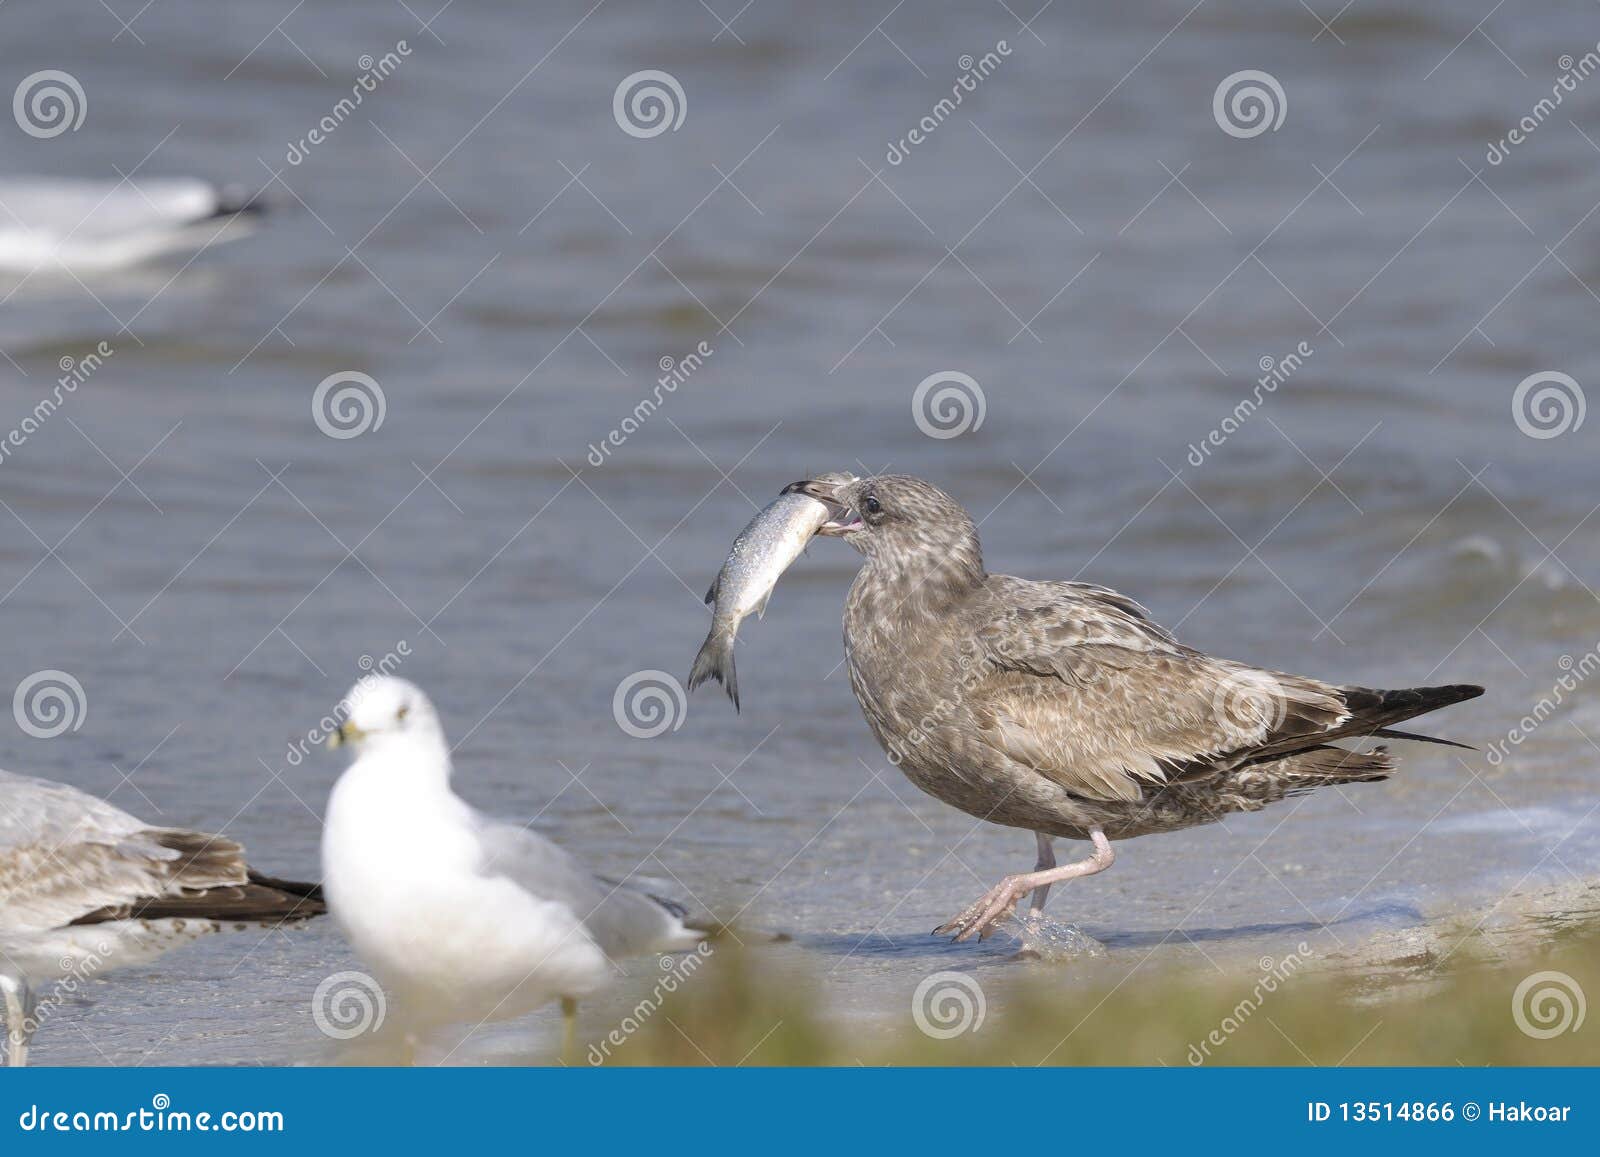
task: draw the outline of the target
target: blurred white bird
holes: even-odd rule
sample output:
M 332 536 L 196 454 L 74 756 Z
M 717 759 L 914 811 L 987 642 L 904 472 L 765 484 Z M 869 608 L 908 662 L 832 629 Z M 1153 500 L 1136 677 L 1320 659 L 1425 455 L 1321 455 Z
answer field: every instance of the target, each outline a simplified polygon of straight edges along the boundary
M 323 846 L 324 883 L 330 910 L 359 955 L 401 1005 L 409 1050 L 419 1032 L 450 1022 L 499 1020 L 524 1014 L 559 998 L 563 1009 L 563 1054 L 571 1057 L 577 1000 L 607 983 L 620 957 L 692 948 L 705 934 L 685 925 L 683 907 L 591 873 L 574 857 L 526 827 L 480 814 L 452 791 L 450 751 L 433 705 L 415 685 L 397 678 L 370 676 L 353 687 L 338 711 L 343 722 L 330 744 L 349 743 L 357 757 L 335 784 L 327 810 Z
M 255 928 L 308 918 L 324 911 L 318 886 L 264 877 L 247 867 L 241 845 L 223 836 L 150 825 L 114 806 L 69 786 L 0 771 L 0 981 L 9 1039 L 8 1064 L 24 1065 L 30 1037 L 43 1016 L 35 1003 L 37 985 L 58 981 L 86 982 L 111 969 L 148 962 L 168 950 L 210 933 Z
M 162 255 L 195 250 L 245 235 L 263 210 L 261 203 L 243 192 L 193 178 L 136 178 L 123 181 L 0 175 L 0 270 L 25 273 L 57 271 L 91 273 L 124 268 Z

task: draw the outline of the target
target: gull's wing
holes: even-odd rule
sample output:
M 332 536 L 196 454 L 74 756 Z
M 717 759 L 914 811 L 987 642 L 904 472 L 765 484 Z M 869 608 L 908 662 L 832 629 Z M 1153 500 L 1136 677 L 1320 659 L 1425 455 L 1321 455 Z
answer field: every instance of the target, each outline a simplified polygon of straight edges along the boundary
M 113 805 L 68 786 L 0 771 L 0 932 L 39 932 L 78 922 L 149 913 L 152 907 L 184 908 L 188 899 L 208 889 L 245 886 L 249 878 L 241 846 L 226 838 L 187 831 L 152 827 Z
M 995 575 L 989 576 L 981 615 L 974 632 L 983 656 L 1004 667 L 1041 676 L 1054 676 L 1068 683 L 1083 683 L 1094 677 L 1093 647 L 1115 647 L 1134 652 L 1174 652 L 1183 650 L 1139 603 L 1108 588 L 1077 582 L 1038 582 Z
M 478 832 L 485 858 L 483 869 L 486 874 L 504 876 L 538 899 L 566 904 L 604 952 L 613 958 L 691 946 L 700 936 L 684 927 L 682 907 L 642 892 L 627 884 L 608 881 L 593 874 L 572 855 L 530 829 L 479 815 Z
M 13 230 L 62 236 L 72 234 L 75 239 L 86 240 L 178 228 L 230 211 L 217 185 L 193 178 L 138 178 L 125 182 L 29 177 L 0 177 L 0 234 Z
M 1309 679 L 1218 660 L 1177 643 L 1135 603 L 1113 591 L 1084 584 L 1037 582 L 992 575 L 974 627 L 978 657 L 969 699 L 984 744 L 1085 798 L 1137 801 L 1146 785 L 1157 785 L 1219 762 L 1235 763 L 1278 748 L 1291 750 L 1337 736 L 1351 715 L 1343 689 Z

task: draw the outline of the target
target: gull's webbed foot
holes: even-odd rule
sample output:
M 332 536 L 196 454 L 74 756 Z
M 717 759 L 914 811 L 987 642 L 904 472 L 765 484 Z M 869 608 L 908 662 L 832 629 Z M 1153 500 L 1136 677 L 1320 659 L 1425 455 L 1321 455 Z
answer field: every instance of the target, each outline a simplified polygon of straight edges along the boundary
M 957 916 L 934 930 L 934 935 L 953 934 L 954 942 L 964 942 L 975 936 L 985 940 L 996 931 L 1002 918 L 1013 914 L 1020 899 L 1032 889 L 1021 876 L 1008 876 L 976 902 L 964 910 Z

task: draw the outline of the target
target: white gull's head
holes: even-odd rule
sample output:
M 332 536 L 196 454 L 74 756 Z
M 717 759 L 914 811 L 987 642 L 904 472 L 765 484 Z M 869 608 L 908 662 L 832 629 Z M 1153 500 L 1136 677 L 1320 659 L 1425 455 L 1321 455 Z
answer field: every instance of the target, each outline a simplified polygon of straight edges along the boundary
M 330 746 L 349 745 L 357 754 L 364 748 L 396 740 L 426 740 L 443 744 L 443 732 L 436 710 L 424 692 L 408 680 L 386 675 L 369 675 L 358 681 L 341 702 L 337 716 L 342 722 L 337 732 L 330 739 Z

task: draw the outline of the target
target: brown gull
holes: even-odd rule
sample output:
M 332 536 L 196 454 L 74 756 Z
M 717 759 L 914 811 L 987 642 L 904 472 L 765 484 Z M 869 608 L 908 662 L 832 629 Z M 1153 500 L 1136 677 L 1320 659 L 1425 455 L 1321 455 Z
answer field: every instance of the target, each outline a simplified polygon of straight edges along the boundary
M 1383 780 L 1395 765 L 1385 746 L 1356 752 L 1332 741 L 1364 737 L 1450 742 L 1390 729 L 1391 725 L 1483 693 L 1480 686 L 1460 685 L 1390 690 L 1338 685 L 1217 658 L 1180 644 L 1135 601 L 1104 587 L 1078 582 L 1026 580 L 985 571 L 976 526 L 956 500 L 921 478 L 885 475 L 843 483 L 810 479 L 787 488 L 832 503 L 836 514 L 818 533 L 842 538 L 867 558 L 846 599 L 844 637 L 850 683 L 873 732 L 893 763 L 921 790 L 978 818 L 1035 832 L 1039 856 L 1033 872 L 1010 875 L 935 933 L 985 937 L 1031 891 L 1029 922 L 1039 920 L 1051 883 L 1102 872 L 1115 860 L 1111 841 L 1207 823 L 1325 785 Z M 1094 851 L 1085 859 L 1057 866 L 1052 846 L 1055 837 L 1089 840 Z
M 35 1006 L 35 986 L 52 981 L 80 982 L 110 969 L 148 962 L 168 950 L 210 933 L 275 925 L 305 919 L 325 911 L 320 886 L 266 877 L 247 866 L 241 845 L 226 837 L 148 824 L 109 803 L 66 785 L 0 771 L 0 992 L 4 998 L 9 1065 L 24 1065 L 30 1036 L 45 1013 Z

